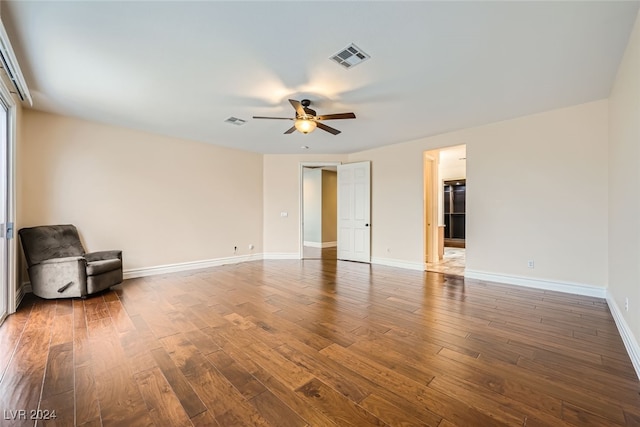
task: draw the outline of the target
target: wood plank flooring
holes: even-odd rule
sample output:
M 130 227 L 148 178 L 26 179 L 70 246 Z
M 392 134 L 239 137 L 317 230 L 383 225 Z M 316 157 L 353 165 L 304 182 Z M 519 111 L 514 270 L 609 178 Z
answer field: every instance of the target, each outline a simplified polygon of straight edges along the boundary
M 640 426 L 640 384 L 604 300 L 475 281 L 441 275 L 325 259 L 321 260 L 258 261 L 186 273 L 129 280 L 107 292 L 85 300 L 46 301 L 29 295 L 0 328 L 0 426 L 171 426 L 561 426 Z
M 307 246 L 303 246 L 303 258 L 306 260 L 314 259 L 333 260 L 337 260 L 337 247 L 318 248 Z

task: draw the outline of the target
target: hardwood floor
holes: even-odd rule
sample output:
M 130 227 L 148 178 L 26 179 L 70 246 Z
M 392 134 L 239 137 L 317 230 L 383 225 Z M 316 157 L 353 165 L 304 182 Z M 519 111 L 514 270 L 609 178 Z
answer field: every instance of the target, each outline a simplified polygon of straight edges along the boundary
M 422 426 L 591 426 L 640 425 L 640 385 L 604 300 L 482 282 L 365 264 L 323 260 L 251 262 L 180 274 L 129 280 L 101 295 L 85 300 L 48 301 L 29 296 L 0 329 L 0 407 L 3 411 L 2 426 L 34 425 L 33 416 L 57 415 L 55 420 L 39 420 L 37 425 L 78 426 L 306 426 L 363 426 L 367 425 Z
M 337 260 L 337 247 L 319 248 L 312 247 L 308 246 L 303 246 L 303 259 L 310 259 Z

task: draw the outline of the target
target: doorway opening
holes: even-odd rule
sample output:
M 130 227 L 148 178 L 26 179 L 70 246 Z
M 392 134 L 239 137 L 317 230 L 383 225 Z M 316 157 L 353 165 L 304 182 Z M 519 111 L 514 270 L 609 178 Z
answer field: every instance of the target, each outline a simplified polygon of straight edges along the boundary
M 302 259 L 337 260 L 337 167 L 340 163 L 305 163 L 301 165 L 301 230 L 300 234 L 301 240 L 300 254 Z
M 425 270 L 427 271 L 460 276 L 464 276 L 466 260 L 466 145 L 462 145 L 424 152 L 424 160 L 425 248 Z

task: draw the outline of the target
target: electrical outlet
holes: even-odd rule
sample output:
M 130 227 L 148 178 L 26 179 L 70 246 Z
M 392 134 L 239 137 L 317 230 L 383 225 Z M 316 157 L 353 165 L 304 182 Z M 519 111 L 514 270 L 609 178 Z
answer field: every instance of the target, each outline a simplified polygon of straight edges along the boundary
M 533 269 L 534 267 L 534 260 L 528 260 L 527 265 L 528 268 Z
M 253 250 L 254 249 L 254 245 L 253 244 L 249 244 L 248 248 L 250 249 L 248 250 Z
M 628 311 L 629 309 L 629 299 L 627 298 L 625 298 L 625 306 L 624 304 L 625 311 Z

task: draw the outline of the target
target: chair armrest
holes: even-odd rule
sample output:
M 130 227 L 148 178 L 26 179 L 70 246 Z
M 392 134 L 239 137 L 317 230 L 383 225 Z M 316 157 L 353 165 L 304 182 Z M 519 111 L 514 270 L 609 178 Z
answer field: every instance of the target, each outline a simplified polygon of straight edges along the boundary
M 42 261 L 36 265 L 58 264 L 63 263 L 71 263 L 86 259 L 82 256 L 72 256 L 74 257 L 53 258 Z
M 107 251 L 101 251 L 84 254 L 85 259 L 89 262 L 104 260 L 113 259 L 122 259 L 122 250 L 109 250 Z
M 75 297 L 85 296 L 87 294 L 86 273 L 87 262 L 84 257 L 77 256 L 73 257 L 57 258 L 46 260 L 38 264 L 32 265 L 28 270 L 33 292 L 36 295 L 44 298 Z

